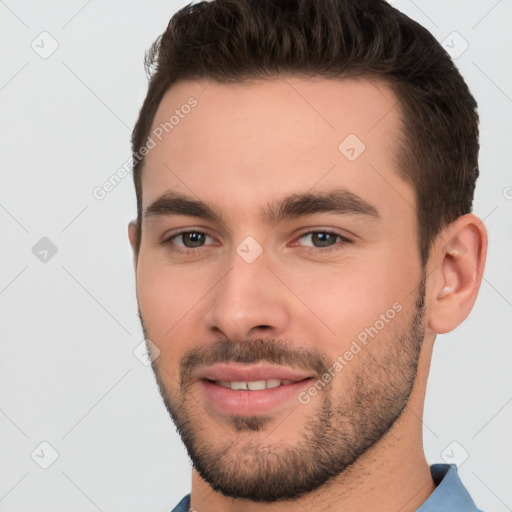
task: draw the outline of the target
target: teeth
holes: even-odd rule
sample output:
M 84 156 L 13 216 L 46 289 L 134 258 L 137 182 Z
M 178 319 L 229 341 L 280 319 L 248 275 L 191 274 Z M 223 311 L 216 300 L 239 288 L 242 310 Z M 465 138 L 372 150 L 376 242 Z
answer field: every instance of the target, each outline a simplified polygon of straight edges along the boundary
M 277 387 L 281 385 L 281 380 L 277 379 L 270 379 L 266 381 L 267 385 L 267 388 L 272 388 Z
M 230 382 L 228 381 L 215 381 L 215 383 L 223 387 L 234 390 L 260 390 L 273 388 L 278 387 L 282 385 L 287 385 L 295 382 L 291 380 L 269 379 L 267 380 L 251 381 L 247 382 L 235 381 Z
M 234 381 L 232 382 L 231 383 L 231 389 L 236 390 L 247 390 L 247 382 L 238 382 Z
M 249 390 L 262 390 L 266 388 L 266 381 L 264 380 L 260 380 L 262 381 L 252 381 L 247 383 L 247 386 Z

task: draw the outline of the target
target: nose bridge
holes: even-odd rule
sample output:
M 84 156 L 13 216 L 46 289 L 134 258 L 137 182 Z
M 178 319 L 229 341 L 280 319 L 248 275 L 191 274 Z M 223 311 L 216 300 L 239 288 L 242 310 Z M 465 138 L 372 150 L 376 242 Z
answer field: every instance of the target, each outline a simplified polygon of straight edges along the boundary
M 220 330 L 230 339 L 244 340 L 254 328 L 271 328 L 275 333 L 284 331 L 288 320 L 288 312 L 275 277 L 268 267 L 270 262 L 268 255 L 260 244 L 252 237 L 246 237 L 233 251 L 229 259 L 228 270 L 214 289 L 213 296 L 206 314 L 206 320 L 208 329 Z

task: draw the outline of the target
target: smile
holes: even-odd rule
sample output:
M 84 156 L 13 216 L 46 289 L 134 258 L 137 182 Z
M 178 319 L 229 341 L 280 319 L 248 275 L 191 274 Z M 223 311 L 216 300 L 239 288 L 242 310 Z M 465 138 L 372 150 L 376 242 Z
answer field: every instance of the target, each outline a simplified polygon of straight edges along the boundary
M 246 381 L 213 381 L 218 385 L 228 389 L 235 390 L 246 390 L 257 391 L 267 389 L 275 388 L 283 385 L 288 385 L 295 382 L 291 380 L 270 379 L 266 380 Z

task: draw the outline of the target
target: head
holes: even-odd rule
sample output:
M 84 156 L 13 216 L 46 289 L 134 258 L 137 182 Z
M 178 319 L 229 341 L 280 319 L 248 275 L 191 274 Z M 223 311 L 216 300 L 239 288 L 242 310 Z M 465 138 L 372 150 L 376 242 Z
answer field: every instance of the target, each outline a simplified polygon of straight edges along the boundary
M 139 312 L 145 335 L 161 352 L 152 363 L 161 393 L 197 471 L 212 487 L 226 495 L 260 501 L 291 499 L 312 491 L 359 462 L 368 451 L 383 443 L 393 428 L 408 432 L 407 408 L 416 416 L 424 395 L 430 353 L 436 334 L 452 330 L 469 314 L 477 294 L 485 257 L 486 229 L 471 212 L 475 182 L 478 176 L 478 121 L 476 103 L 452 61 L 430 33 L 383 1 L 315 0 L 278 1 L 224 0 L 189 5 L 177 13 L 147 55 L 150 85 L 132 136 L 138 219 L 128 227 L 136 265 Z M 234 408 L 216 400 L 214 365 L 242 368 L 261 365 L 292 369 L 299 377 L 282 392 L 294 395 L 272 407 Z M 421 423 L 409 436 L 421 435 Z

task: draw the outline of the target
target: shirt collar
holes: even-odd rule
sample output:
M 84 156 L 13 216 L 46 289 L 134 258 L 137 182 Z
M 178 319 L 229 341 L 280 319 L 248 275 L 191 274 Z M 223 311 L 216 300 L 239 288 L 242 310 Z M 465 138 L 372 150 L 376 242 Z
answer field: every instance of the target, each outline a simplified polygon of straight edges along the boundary
M 415 512 L 447 512 L 455 510 L 459 512 L 481 512 L 476 506 L 470 495 L 459 478 L 457 467 L 453 464 L 435 464 L 430 467 L 432 478 L 437 487 L 426 501 Z

